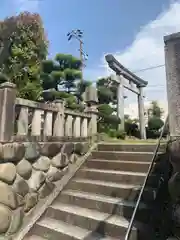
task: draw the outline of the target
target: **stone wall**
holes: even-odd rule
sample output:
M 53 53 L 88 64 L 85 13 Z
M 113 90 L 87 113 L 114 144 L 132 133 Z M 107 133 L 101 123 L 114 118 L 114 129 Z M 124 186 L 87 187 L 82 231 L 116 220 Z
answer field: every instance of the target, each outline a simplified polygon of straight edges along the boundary
M 29 215 L 38 202 L 45 198 L 55 189 L 58 182 L 68 171 L 70 165 L 75 164 L 78 157 L 87 153 L 89 147 L 89 143 L 74 143 L 70 142 L 64 143 L 49 143 L 51 142 L 36 143 L 38 142 L 20 143 L 15 142 L 13 143 L 0 144 L 0 218 L 0 236 L 6 235 L 11 235 L 17 232 L 26 216 Z

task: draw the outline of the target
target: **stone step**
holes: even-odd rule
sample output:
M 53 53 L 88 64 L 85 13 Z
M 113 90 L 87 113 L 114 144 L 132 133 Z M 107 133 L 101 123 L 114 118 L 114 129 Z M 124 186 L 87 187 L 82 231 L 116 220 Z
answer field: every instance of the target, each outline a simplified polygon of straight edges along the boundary
M 36 235 L 31 235 L 33 236 L 25 237 L 24 240 L 47 240 L 47 237 L 46 239 Z
M 148 169 L 150 164 L 148 162 L 130 161 L 125 161 L 113 160 L 109 161 L 109 160 L 96 159 L 92 159 L 92 160 L 87 161 L 84 166 L 88 168 L 100 169 L 107 170 L 125 171 L 137 172 L 146 173 L 147 173 Z
M 72 205 L 65 204 L 59 203 L 55 203 L 49 207 L 46 212 L 45 217 L 45 218 L 49 218 L 58 220 L 63 221 L 69 224 L 73 225 L 98 233 L 99 235 L 115 237 L 124 236 L 127 230 L 128 225 L 129 223 L 130 222 L 123 217 L 112 214 L 105 213 L 94 210 L 92 210 Z M 136 233 L 137 232 L 134 228 L 132 233 L 135 237 Z
M 85 192 L 102 194 L 108 196 L 122 198 L 125 200 L 137 201 L 136 200 L 139 194 L 141 187 L 140 185 L 127 184 L 123 184 L 111 182 L 102 181 L 94 180 L 81 179 L 75 178 L 67 185 L 66 190 L 74 190 L 82 192 L 85 191 Z M 144 194 L 143 199 L 147 201 L 150 201 L 154 199 L 153 189 L 147 189 L 146 187 Z
M 153 153 L 143 152 L 130 152 L 106 151 L 93 151 L 92 154 L 92 158 L 97 159 L 112 160 L 116 160 L 133 161 L 141 161 L 146 162 L 144 161 L 150 162 L 152 161 Z
M 146 174 L 144 173 L 139 172 L 121 171 L 109 170 L 101 169 L 89 168 L 83 167 L 85 168 L 80 169 L 76 175 L 76 177 L 81 178 L 96 180 L 104 180 L 119 183 L 129 183 L 142 184 L 145 178 Z
M 77 206 L 94 210 L 110 214 L 116 214 L 116 215 L 125 217 L 126 219 L 130 219 L 132 215 L 135 206 L 135 202 L 130 201 L 126 201 L 120 198 L 115 198 L 103 195 L 90 193 L 88 192 L 82 192 L 66 190 L 62 192 L 60 196 L 57 198 L 55 202 L 58 202 L 66 204 L 73 204 Z M 150 214 L 150 209 L 148 209 L 146 205 L 142 203 L 140 203 L 138 211 L 136 217 L 136 219 L 144 221 L 148 221 Z
M 119 144 L 113 143 L 114 144 L 108 143 L 101 143 L 103 144 L 98 144 L 98 150 L 101 151 L 117 151 L 134 152 L 154 152 L 156 148 L 156 144 L 124 144 L 123 143 Z M 159 149 L 159 151 L 164 152 L 166 147 L 166 144 L 162 144 Z
M 54 219 L 46 218 L 44 218 L 37 223 L 32 230 L 33 234 L 36 234 L 37 236 L 41 236 L 45 238 L 47 240 L 77 240 L 75 239 L 84 240 L 96 240 L 100 239 L 109 240 L 115 240 L 115 238 L 105 237 L 107 236 L 101 236 L 96 233 L 92 233 L 92 232 L 86 229 L 81 228 L 77 226 L 74 226 L 68 223 L 66 223 L 62 221 L 58 221 Z

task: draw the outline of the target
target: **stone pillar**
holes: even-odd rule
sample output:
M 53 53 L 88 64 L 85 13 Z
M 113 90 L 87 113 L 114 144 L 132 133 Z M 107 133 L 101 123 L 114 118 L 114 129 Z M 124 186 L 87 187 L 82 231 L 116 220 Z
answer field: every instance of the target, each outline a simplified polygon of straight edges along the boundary
M 140 135 L 141 139 L 146 139 L 146 135 L 145 122 L 145 117 L 144 113 L 145 115 L 144 106 L 144 101 L 143 88 L 141 87 L 139 87 L 138 102 L 139 119 L 140 127 Z
M 68 137 L 72 137 L 73 133 L 73 116 L 71 115 L 69 115 L 67 116 L 65 122 L 66 120 L 65 125 L 65 136 Z
M 167 88 L 168 109 L 169 115 L 169 124 L 170 136 L 173 137 L 179 137 L 180 135 L 180 33 L 174 33 L 176 34 L 169 35 L 164 37 L 165 47 L 165 60 Z
M 33 115 L 31 129 L 31 136 L 41 136 L 42 119 L 42 115 L 44 112 L 43 110 L 39 109 L 35 109 Z
M 165 47 L 165 65 L 166 71 L 167 93 L 168 104 L 169 120 L 169 124 L 170 140 L 174 140 L 168 144 L 168 152 L 169 156 L 168 156 L 172 164 L 173 168 L 173 174 L 170 180 L 169 179 L 168 187 L 171 198 L 171 202 L 173 206 L 172 209 L 174 209 L 172 215 L 174 215 L 173 228 L 172 233 L 178 237 L 180 237 L 180 233 L 178 228 L 179 224 L 180 214 L 178 209 L 180 209 L 180 190 L 179 192 L 180 186 L 180 33 L 177 33 L 164 37 Z
M 27 136 L 28 134 L 28 107 L 22 106 L 21 107 L 19 117 L 17 125 L 18 125 L 18 133 L 17 131 L 18 136 Z
M 124 131 L 125 127 L 124 122 L 124 92 L 123 81 L 123 77 L 119 75 L 117 75 L 118 84 L 117 91 L 117 117 L 120 118 L 121 122 L 119 125 L 119 130 L 120 130 Z
M 55 102 L 58 109 L 58 111 L 55 118 L 53 132 L 53 136 L 58 137 L 63 137 L 65 133 L 64 127 L 65 129 L 64 122 L 64 102 L 60 100 L 56 100 Z
M 53 112 L 49 111 L 48 110 L 45 114 L 44 124 L 44 128 L 43 130 L 44 136 L 48 136 L 46 137 L 52 136 L 52 132 L 53 128 L 52 125 L 53 127 Z
M 81 134 L 81 117 L 77 116 L 75 118 L 74 116 L 73 123 L 73 137 L 75 138 L 79 138 Z
M 86 138 L 88 137 L 88 119 L 86 118 L 82 118 L 81 125 L 81 137 Z
M 16 91 L 16 86 L 13 84 L 9 82 L 7 82 L 0 85 L 0 142 L 7 142 L 12 140 L 12 136 L 14 135 L 14 131 L 15 113 L 15 109 Z
M 90 116 L 90 118 L 88 124 L 88 137 L 92 137 L 96 135 L 97 133 L 97 125 L 98 111 L 96 106 L 91 106 L 87 108 L 86 111 Z
M 88 137 L 92 137 L 96 135 L 97 133 L 97 121 L 98 115 L 97 104 L 98 100 L 97 95 L 97 91 L 95 87 L 91 86 L 90 86 L 86 88 L 85 96 L 85 100 L 87 104 L 87 107 L 85 111 L 87 113 L 90 115 L 90 119 L 88 125 Z

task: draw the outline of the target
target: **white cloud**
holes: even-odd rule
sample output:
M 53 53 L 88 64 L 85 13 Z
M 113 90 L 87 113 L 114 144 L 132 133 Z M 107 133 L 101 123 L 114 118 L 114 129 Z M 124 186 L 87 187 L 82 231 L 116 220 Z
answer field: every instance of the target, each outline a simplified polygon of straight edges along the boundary
M 27 11 L 34 12 L 38 11 L 40 0 L 12 0 L 14 1 L 15 9 L 16 7 L 16 12 Z
M 133 71 L 146 68 L 153 66 L 164 64 L 164 47 L 163 36 L 176 32 L 180 31 L 180 0 L 172 2 L 171 3 L 168 8 L 161 13 L 157 18 L 141 28 L 139 32 L 130 46 L 120 52 L 111 53 L 125 66 Z M 145 92 L 145 94 L 147 101 L 151 100 L 155 100 L 166 101 L 166 84 L 165 69 L 166 68 L 162 67 L 151 70 L 142 72 L 138 72 L 137 75 L 148 81 L 149 86 Z M 128 91 L 128 102 L 134 102 L 136 96 L 132 96 Z M 107 73 L 107 67 L 103 55 L 104 72 L 105 76 Z

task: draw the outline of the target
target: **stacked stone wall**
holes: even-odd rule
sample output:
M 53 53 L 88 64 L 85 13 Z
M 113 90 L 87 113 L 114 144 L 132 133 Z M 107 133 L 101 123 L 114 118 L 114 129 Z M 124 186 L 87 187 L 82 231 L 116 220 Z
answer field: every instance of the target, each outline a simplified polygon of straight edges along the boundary
M 55 189 L 57 184 L 66 173 L 68 173 L 69 168 L 72 164 L 76 164 L 78 157 L 87 153 L 90 144 L 81 142 L 75 143 L 70 142 L 64 143 L 52 143 L 48 142 L 38 143 L 37 142 L 21 143 L 15 142 L 13 143 L 0 144 L 0 232 L 1 236 L 6 235 L 11 235 L 17 232 L 22 224 L 25 217 L 29 215 L 38 202 L 47 197 Z

